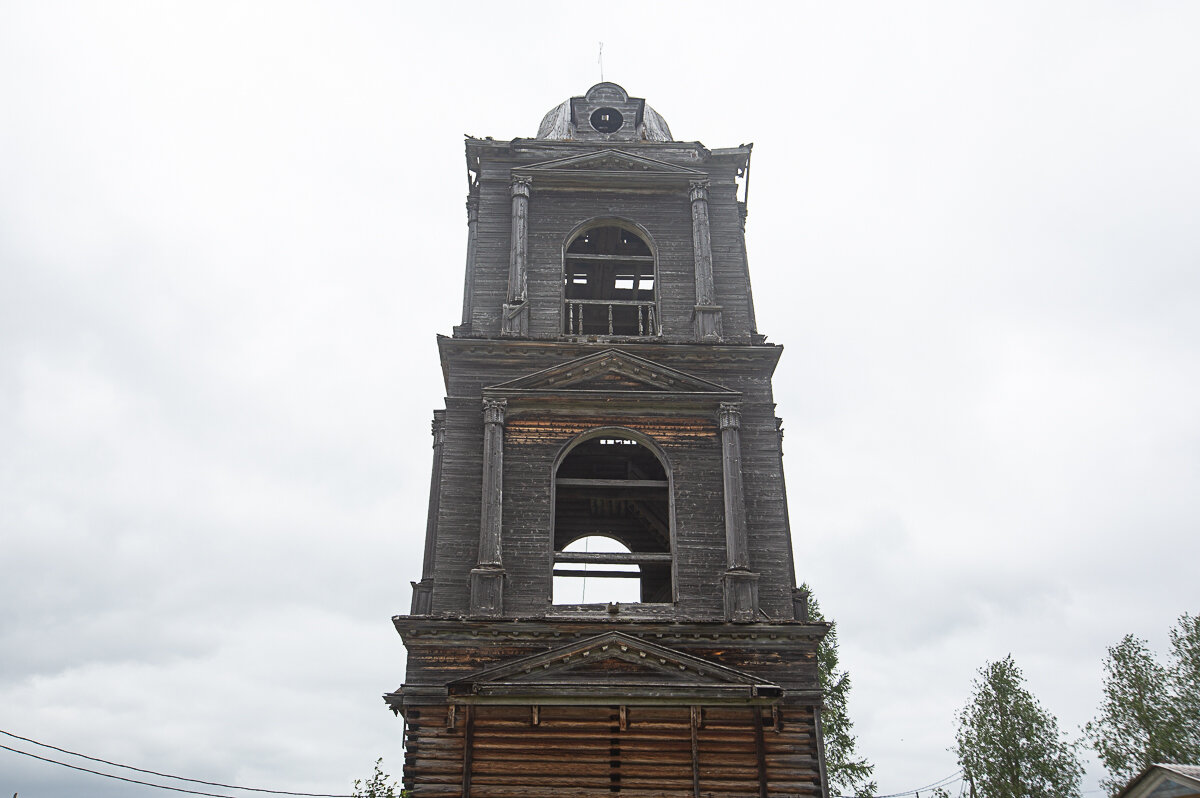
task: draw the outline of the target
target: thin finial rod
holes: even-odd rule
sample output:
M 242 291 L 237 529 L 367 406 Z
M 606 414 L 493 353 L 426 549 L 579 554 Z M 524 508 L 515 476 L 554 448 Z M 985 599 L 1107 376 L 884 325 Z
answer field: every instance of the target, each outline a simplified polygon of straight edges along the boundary
M 604 43 L 599 41 L 599 46 L 598 61 L 600 72 L 600 81 L 604 83 L 603 60 L 603 49 Z

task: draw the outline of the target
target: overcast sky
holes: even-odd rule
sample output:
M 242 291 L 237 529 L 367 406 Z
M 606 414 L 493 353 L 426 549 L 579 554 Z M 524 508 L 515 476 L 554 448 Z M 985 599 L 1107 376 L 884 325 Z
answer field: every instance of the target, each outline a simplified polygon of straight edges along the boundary
M 532 137 L 544 112 L 600 80 L 596 46 L 604 41 L 604 76 L 653 104 L 679 138 L 717 147 L 755 142 L 747 234 L 760 331 L 787 347 L 776 377 L 798 571 L 839 626 L 843 664 L 853 673 L 852 717 L 883 792 L 909 790 L 954 773 L 953 719 L 979 666 L 1012 652 L 1034 692 L 1071 736 L 1096 711 L 1104 649 L 1133 632 L 1165 652 L 1169 628 L 1183 611 L 1200 612 L 1200 413 L 1200 5 L 1185 2 L 453 4 L 246 2 L 0 2 L 0 729 L 98 757 L 200 779 L 276 789 L 344 793 L 378 756 L 399 773 L 401 726 L 378 697 L 403 683 L 404 651 L 389 616 L 409 609 L 409 580 L 418 578 L 430 463 L 429 418 L 444 396 L 433 337 L 459 321 L 465 240 L 463 136 Z M 75 772 L 0 750 L 0 792 L 51 798 L 167 795 Z

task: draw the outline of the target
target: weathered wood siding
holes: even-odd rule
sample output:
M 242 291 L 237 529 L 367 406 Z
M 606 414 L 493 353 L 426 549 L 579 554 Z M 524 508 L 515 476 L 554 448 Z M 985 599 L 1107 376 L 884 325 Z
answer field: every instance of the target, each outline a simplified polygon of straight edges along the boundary
M 661 307 L 664 339 L 683 341 L 692 339 L 692 310 L 696 299 L 691 209 L 686 181 L 677 189 L 648 191 L 633 185 L 628 191 L 542 188 L 535 176 L 529 206 L 529 268 L 530 338 L 554 338 L 562 335 L 562 253 L 570 233 L 587 220 L 612 218 L 630 221 L 647 231 L 658 256 L 656 289 Z M 472 142 L 480 151 L 480 209 L 477 229 L 471 335 L 497 338 L 501 332 L 500 310 L 507 296 L 511 239 L 511 182 L 513 169 L 587 151 L 603 151 L 606 145 L 564 145 L 518 139 L 513 142 Z M 625 142 L 618 149 L 698 170 L 710 182 L 709 203 L 716 301 L 723 309 L 723 338 L 727 343 L 751 342 L 750 293 L 740 211 L 735 198 L 737 161 L 713 157 L 699 144 Z
M 557 337 L 562 334 L 563 251 L 571 231 L 590 220 L 610 218 L 634 222 L 648 233 L 648 242 L 656 252 L 656 291 L 664 333 L 675 336 L 688 334 L 692 328 L 691 315 L 695 301 L 693 252 L 691 242 L 690 202 L 685 191 L 677 195 L 603 194 L 592 192 L 536 191 L 530 205 L 530 267 L 531 336 Z
M 755 328 L 743 229 L 745 209 L 736 198 L 738 170 L 748 164 L 749 147 L 712 151 L 693 141 L 467 140 L 467 156 L 478 213 L 469 254 L 463 324 L 438 342 L 447 389 L 440 479 L 430 503 L 435 569 L 421 581 L 421 613 L 393 618 L 409 652 L 406 684 L 384 698 L 407 722 L 404 786 L 415 796 L 574 797 L 620 794 L 639 798 L 822 795 L 817 648 L 829 626 L 794 618 L 794 568 L 778 425 L 770 382 L 782 348 L 766 344 Z M 556 462 L 568 445 L 590 431 L 613 427 L 631 430 L 665 459 L 670 507 L 672 601 L 607 608 L 552 605 Z M 637 230 L 655 254 L 655 304 L 661 333 L 636 336 L 570 336 L 563 333 L 563 250 L 572 234 L 585 225 L 613 220 Z M 503 386 L 549 369 L 560 375 L 581 360 L 632 363 L 642 370 L 601 372 L 584 390 Z M 595 642 L 613 638 L 642 654 L 627 660 L 600 657 L 546 672 L 521 660 L 549 663 Z M 484 493 L 485 395 L 490 404 L 488 475 L 500 474 L 499 491 Z M 513 177 L 531 189 L 513 226 Z M 541 679 L 531 694 L 527 682 L 488 682 L 523 669 Z M 714 307 L 697 308 L 697 283 L 706 297 L 710 245 Z M 526 302 L 509 290 L 511 272 L 525 275 Z M 737 485 L 729 464 L 739 464 L 745 519 L 740 520 Z M 672 668 L 644 669 L 646 649 Z M 730 596 L 747 597 L 755 576 L 757 595 L 731 610 Z M 471 579 L 489 586 L 472 605 Z M 640 383 L 647 368 L 663 378 L 663 383 Z M 485 500 L 489 505 L 481 559 L 481 525 Z
M 670 461 L 675 528 L 676 592 L 680 617 L 713 618 L 721 613 L 719 578 L 725 566 L 724 516 L 720 446 L 715 403 L 710 410 L 685 409 L 647 399 L 645 406 L 600 412 L 596 407 L 511 404 L 506 421 L 503 488 L 503 557 L 507 571 L 506 606 L 514 616 L 542 615 L 550 610 L 552 531 L 553 462 L 563 446 L 585 430 L 606 426 L 625 426 L 645 433 L 661 447 Z M 480 398 L 484 389 L 595 351 L 585 344 L 526 344 L 443 339 L 443 354 L 449 377 L 440 512 L 437 529 L 437 573 L 433 601 L 435 614 L 463 614 L 468 610 L 468 575 L 475 563 L 480 521 L 483 429 Z M 781 447 L 769 379 L 779 350 L 772 346 L 721 347 L 623 343 L 618 348 L 742 392 L 742 461 L 752 568 L 760 574 L 759 593 L 762 610 L 770 620 L 790 619 L 792 611 L 793 563 L 784 496 Z
M 820 796 L 820 783 L 812 707 L 799 705 L 777 708 L 710 706 L 704 707 L 602 706 L 457 706 L 452 715 L 445 705 L 409 711 L 404 786 L 414 796 L 469 796 L 475 798 L 525 798 L 529 796 L 572 796 L 579 798 L 616 794 L 638 798 L 683 798 L 729 796 Z M 693 739 L 693 716 L 698 720 Z
M 637 619 L 548 619 L 537 621 L 424 620 L 401 616 L 396 619 L 409 653 L 408 685 L 439 686 L 514 659 L 542 653 L 574 640 L 584 639 L 615 628 L 669 648 L 773 681 L 788 690 L 817 691 L 817 647 L 826 627 L 822 624 L 766 624 L 744 625 Z

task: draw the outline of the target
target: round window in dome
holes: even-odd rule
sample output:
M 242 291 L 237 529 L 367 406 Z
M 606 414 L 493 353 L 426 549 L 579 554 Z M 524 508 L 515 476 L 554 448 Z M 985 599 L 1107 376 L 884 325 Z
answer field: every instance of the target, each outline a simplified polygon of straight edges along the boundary
M 623 115 L 617 110 L 610 107 L 603 107 L 594 111 L 590 118 L 590 122 L 592 127 L 599 132 L 604 133 L 613 133 L 620 129 L 623 123 Z

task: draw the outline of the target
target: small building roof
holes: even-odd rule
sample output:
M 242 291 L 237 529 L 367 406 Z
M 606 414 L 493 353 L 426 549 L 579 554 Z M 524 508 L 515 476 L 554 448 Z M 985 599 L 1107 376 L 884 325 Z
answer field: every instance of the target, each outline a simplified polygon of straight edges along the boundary
M 1140 773 L 1122 791 L 1117 794 L 1116 798 L 1200 798 L 1200 765 L 1180 764 L 1153 764 Z

